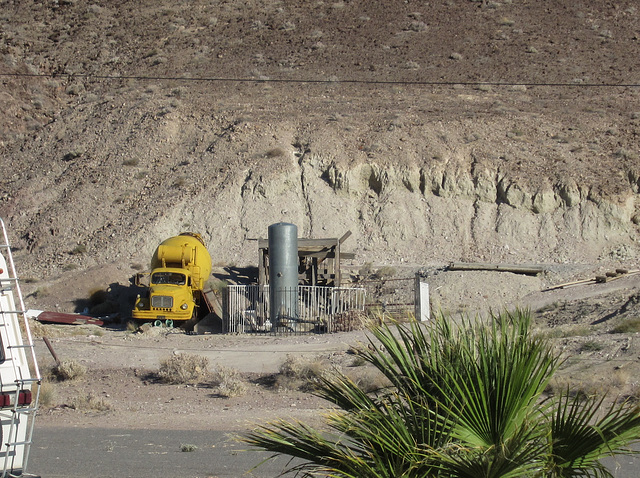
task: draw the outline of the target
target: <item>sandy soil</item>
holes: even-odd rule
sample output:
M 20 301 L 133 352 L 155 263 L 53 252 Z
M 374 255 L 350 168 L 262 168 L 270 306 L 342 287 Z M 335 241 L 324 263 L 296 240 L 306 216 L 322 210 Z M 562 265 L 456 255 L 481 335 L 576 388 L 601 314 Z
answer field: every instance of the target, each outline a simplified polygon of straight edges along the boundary
M 293 358 L 300 363 L 315 364 L 316 369 L 327 370 L 337 368 L 363 380 L 372 378 L 367 367 L 356 367 L 351 349 L 367 342 L 366 331 L 292 336 L 236 335 L 189 335 L 178 329 L 150 328 L 143 332 L 133 332 L 113 327 L 48 325 L 35 324 L 36 333 L 46 333 L 59 360 L 70 360 L 85 366 L 88 372 L 82 378 L 61 382 L 50 380 L 45 386 L 53 396 L 40 415 L 39 426 L 80 426 L 244 430 L 257 423 L 276 418 L 293 418 L 321 424 L 323 409 L 329 405 L 298 386 L 307 382 L 284 381 L 279 374 L 284 361 Z M 614 327 L 638 317 L 640 298 L 640 274 L 631 273 L 623 277 L 600 284 L 592 281 L 563 288 L 532 293 L 522 298 L 520 305 L 534 311 L 536 328 L 550 338 L 567 360 L 557 379 L 556 386 L 568 383 L 590 392 L 636 397 L 640 390 L 637 377 L 640 372 L 640 341 L 636 339 L 637 333 L 611 333 Z M 220 366 L 239 371 L 247 391 L 232 399 L 221 396 L 214 381 L 175 385 L 160 382 L 158 375 L 161 362 L 180 353 L 208 358 L 211 371 Z M 45 374 L 54 364 L 53 357 L 41 339 L 37 339 L 37 350 Z M 476 272 L 478 279 L 487 279 L 487 272 Z M 458 281 L 458 275 L 451 273 L 450 281 Z
M 587 278 L 621 267 L 631 270 L 640 268 L 640 118 L 637 77 L 640 48 L 640 13 L 636 0 L 593 2 L 519 0 L 423 2 L 193 0 L 187 8 L 173 0 L 0 0 L 0 216 L 6 221 L 29 308 L 73 312 L 106 304 L 126 318 L 137 293 L 131 277 L 145 268 L 159 242 L 186 229 L 201 233 L 218 270 L 234 270 L 257 264 L 256 238 L 266 237 L 268 226 L 281 220 L 299 225 L 299 237 L 324 238 L 353 233 L 343 247 L 357 257 L 344 265 L 346 277 L 390 267 L 400 279 L 426 270 L 434 307 L 455 315 L 519 305 L 535 310 L 537 326 L 552 337 L 568 359 L 562 378 L 584 387 L 635 396 L 638 385 L 636 332 L 609 333 L 638 316 L 636 277 L 542 293 L 550 285 Z M 345 350 L 361 333 L 287 338 L 200 336 L 47 326 L 43 328 L 62 360 L 75 360 L 88 368 L 84 379 L 50 384 L 50 401 L 40 417 L 41 426 L 64 424 L 113 426 L 241 428 L 250 419 L 287 413 L 314 420 L 322 404 L 299 390 L 273 386 L 275 373 L 290 354 L 354 369 Z M 243 397 L 220 398 L 211 382 L 193 386 L 164 385 L 154 378 L 163 359 L 176 353 L 206 355 L 212 368 L 222 364 L 241 371 L 249 388 Z M 546 264 L 548 271 L 536 277 L 487 272 L 444 272 L 449 261 Z M 407 303 L 412 291 L 390 280 L 371 292 L 378 302 Z M 54 361 L 39 338 L 38 351 L 46 371 Z M 107 293 L 105 303 L 91 303 L 95 292 Z
M 54 390 L 55 401 L 40 414 L 39 423 L 43 425 L 56 425 L 157 428 L 190 428 L 232 430 L 245 429 L 250 423 L 272 418 L 290 416 L 307 420 L 319 420 L 325 402 L 297 388 L 299 384 L 294 382 L 280 386 L 273 383 L 287 357 L 294 357 L 302 363 L 315 363 L 327 370 L 335 366 L 348 366 L 355 358 L 348 352 L 351 347 L 366 340 L 363 332 L 280 337 L 269 336 L 189 335 L 180 330 L 155 329 L 142 333 L 82 326 L 70 334 L 60 326 L 44 326 L 57 329 L 50 341 L 58 359 L 75 361 L 87 368 L 87 375 L 74 380 L 50 383 Z M 241 372 L 246 391 L 236 398 L 221 397 L 212 381 L 174 385 L 160 382 L 157 374 L 162 361 L 178 354 L 188 354 L 208 358 L 211 371 L 220 366 Z M 45 372 L 56 364 L 42 340 L 37 346 Z

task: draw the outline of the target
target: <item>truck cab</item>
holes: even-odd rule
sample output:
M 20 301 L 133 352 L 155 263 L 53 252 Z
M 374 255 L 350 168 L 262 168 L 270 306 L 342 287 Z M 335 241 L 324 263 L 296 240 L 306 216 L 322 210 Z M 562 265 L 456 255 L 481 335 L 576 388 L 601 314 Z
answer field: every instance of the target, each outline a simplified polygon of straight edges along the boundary
M 158 321 L 166 323 L 167 320 L 174 321 L 185 321 L 191 319 L 196 311 L 196 301 L 191 286 L 191 275 L 183 269 L 164 268 L 154 270 L 151 274 L 147 274 L 149 283 L 146 294 L 137 296 L 132 314 L 133 318 L 140 321 Z M 138 274 L 135 285 L 142 285 L 142 278 L 145 274 Z

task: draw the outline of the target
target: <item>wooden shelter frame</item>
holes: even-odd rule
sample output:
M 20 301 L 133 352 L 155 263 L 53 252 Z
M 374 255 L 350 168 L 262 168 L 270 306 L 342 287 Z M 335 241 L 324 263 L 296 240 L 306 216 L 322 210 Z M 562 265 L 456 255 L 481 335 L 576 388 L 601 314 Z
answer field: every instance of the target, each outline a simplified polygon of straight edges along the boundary
M 348 230 L 342 237 L 338 238 L 310 239 L 298 238 L 298 285 L 325 286 L 340 287 L 342 281 L 341 274 L 341 261 L 347 259 L 354 259 L 356 254 L 341 251 L 341 245 L 352 233 Z M 260 238 L 258 242 L 259 258 L 259 285 L 269 284 L 269 240 Z

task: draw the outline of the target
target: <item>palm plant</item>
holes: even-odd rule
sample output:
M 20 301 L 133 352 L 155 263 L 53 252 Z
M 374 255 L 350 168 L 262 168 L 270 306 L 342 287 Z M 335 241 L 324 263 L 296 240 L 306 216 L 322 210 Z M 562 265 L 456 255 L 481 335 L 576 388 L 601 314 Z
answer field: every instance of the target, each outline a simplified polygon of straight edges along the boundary
M 463 319 L 459 327 L 443 314 L 427 326 L 416 323 L 371 328 L 370 346 L 361 348 L 361 356 L 388 379 L 389 386 L 367 394 L 353 381 L 340 372 L 324 377 L 317 394 L 336 405 L 338 410 L 326 415 L 328 430 L 319 431 L 299 422 L 276 421 L 259 427 L 244 436 L 243 441 L 265 450 L 302 459 L 286 471 L 301 471 L 304 475 L 349 478 L 424 478 L 498 478 L 527 477 L 538 478 L 611 477 L 598 460 L 611 453 L 631 453 L 627 446 L 640 438 L 640 410 L 629 402 L 602 410 L 603 398 L 583 399 L 567 390 L 556 396 L 544 398 L 544 390 L 562 362 L 549 343 L 531 333 L 529 312 L 517 310 L 491 316 L 489 321 Z

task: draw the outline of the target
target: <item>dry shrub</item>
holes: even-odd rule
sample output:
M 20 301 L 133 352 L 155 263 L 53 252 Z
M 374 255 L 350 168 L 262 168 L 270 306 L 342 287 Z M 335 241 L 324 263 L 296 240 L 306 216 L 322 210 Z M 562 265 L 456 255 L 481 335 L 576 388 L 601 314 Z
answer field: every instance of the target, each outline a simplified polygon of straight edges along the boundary
M 158 374 L 159 379 L 165 383 L 176 384 L 182 384 L 202 382 L 207 378 L 209 361 L 206 357 L 188 354 L 177 354 L 161 362 L 161 365 Z
M 590 380 L 577 380 L 571 377 L 560 377 L 555 379 L 547 386 L 546 393 L 552 395 L 565 393 L 569 391 L 570 395 L 585 400 L 590 397 L 599 396 L 605 394 L 609 391 L 608 386 L 602 383 L 602 381 L 595 378 Z
M 34 389 L 34 394 L 39 391 L 39 403 L 41 407 L 48 408 L 54 406 L 56 399 L 56 390 L 53 384 L 49 383 L 42 383 L 38 385 L 37 384 L 33 387 L 39 387 Z
M 46 337 L 50 337 L 50 330 L 47 326 L 36 320 L 30 319 L 29 322 L 29 328 L 33 337 L 37 338 Z M 23 335 L 23 339 L 25 338 Z
M 111 410 L 112 406 L 110 402 L 106 401 L 103 397 L 99 397 L 95 395 L 90 391 L 86 396 L 77 396 L 73 398 L 71 405 L 75 410 L 107 411 Z
M 289 389 L 313 390 L 319 383 L 322 376 L 327 373 L 330 368 L 330 364 L 328 361 L 321 359 L 310 360 L 296 356 L 288 355 L 286 359 L 281 366 L 279 372 L 276 382 L 277 388 Z
M 238 370 L 218 365 L 213 373 L 213 381 L 217 388 L 218 393 L 222 396 L 228 398 L 240 396 L 245 394 L 247 389 L 246 385 L 242 379 L 240 372 Z
M 275 148 L 270 149 L 265 153 L 265 157 L 268 158 L 274 158 L 281 157 L 285 156 L 286 153 L 284 149 L 279 147 L 275 147 Z
M 640 402 L 640 383 L 636 382 L 632 382 L 629 386 L 627 394 L 626 394 L 622 397 L 620 397 L 624 400 L 626 400 L 637 403 Z
M 376 369 L 369 367 L 361 367 L 356 370 L 349 371 L 351 372 L 346 375 L 357 384 L 360 389 L 367 393 L 375 392 L 390 386 L 391 384 L 385 376 Z
M 352 310 L 347 312 L 336 314 L 332 322 L 332 328 L 331 332 L 347 332 L 357 330 L 364 330 L 372 323 L 366 313 L 356 310 Z
M 57 363 L 51 370 L 51 374 L 59 381 L 73 380 L 84 376 L 87 372 L 87 368 L 83 365 L 73 360 L 68 360 L 60 362 L 58 365 Z
M 640 318 L 633 318 L 622 321 L 615 326 L 611 329 L 610 333 L 627 333 L 627 334 L 639 332 L 640 330 Z

